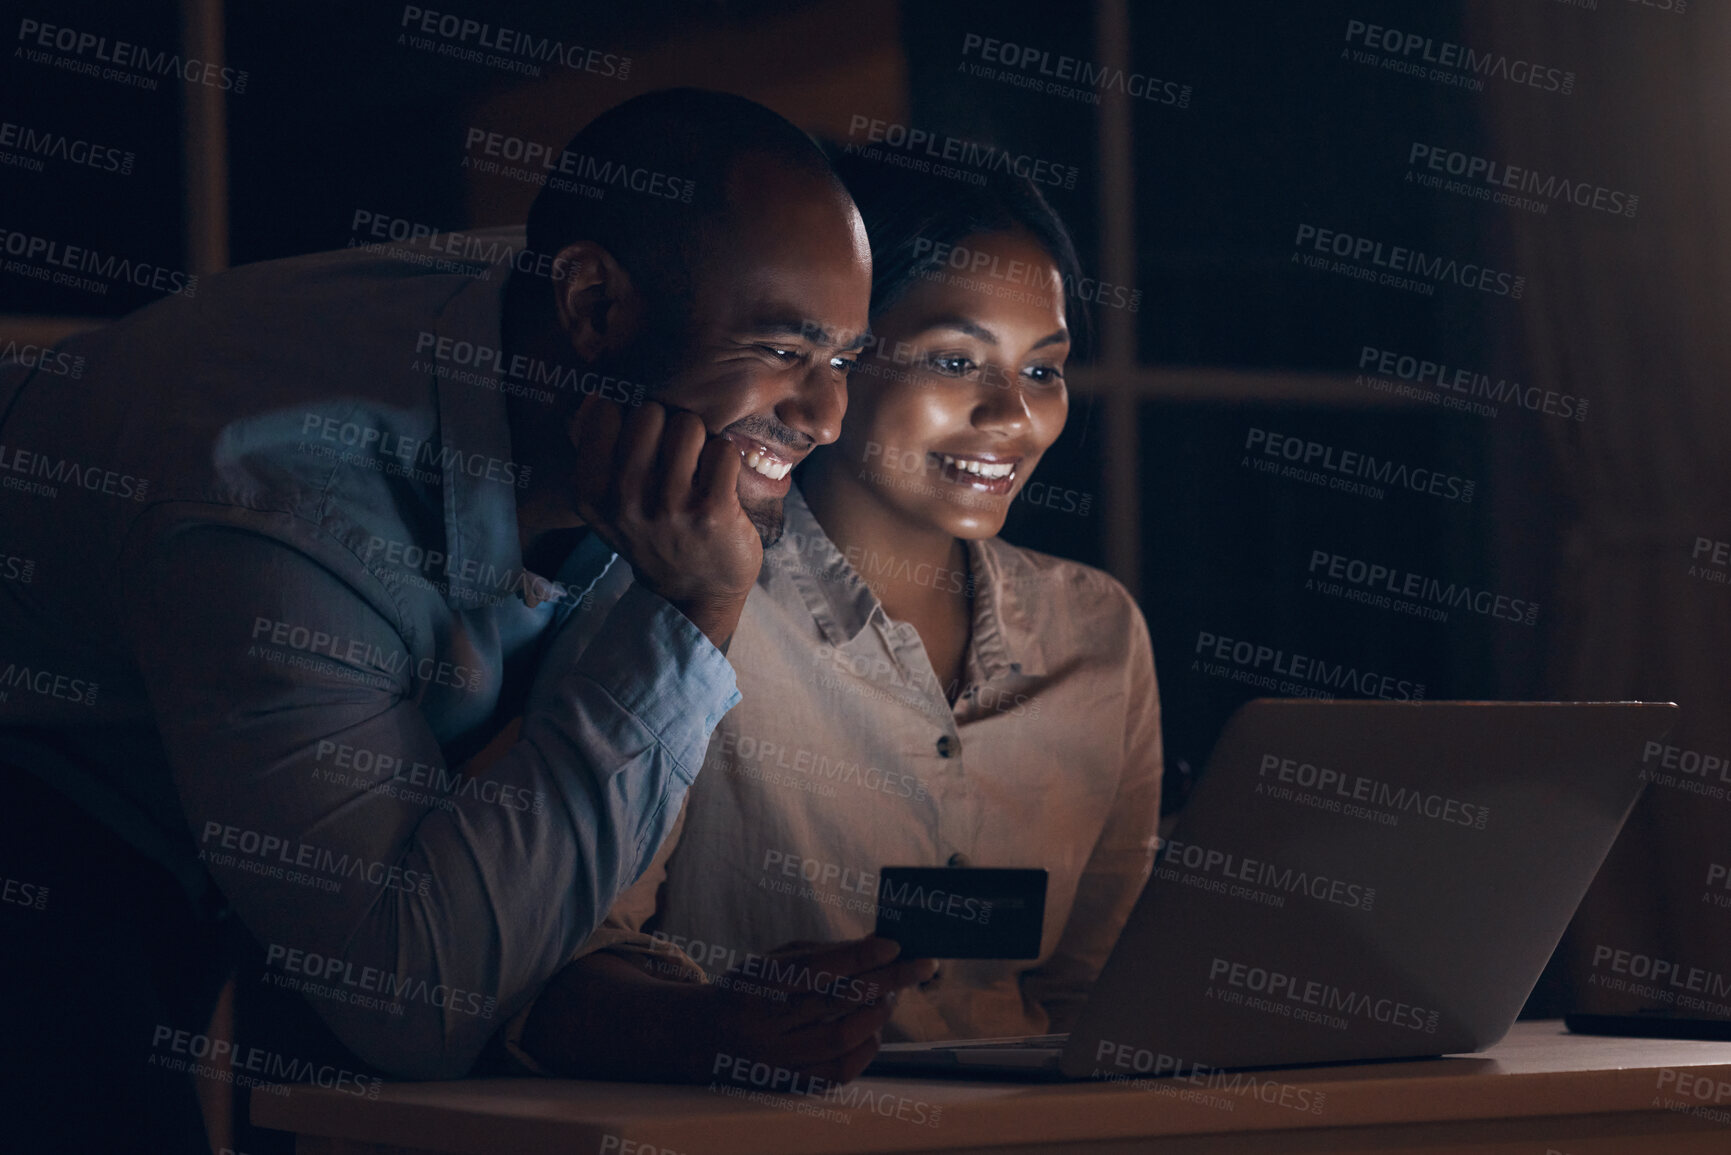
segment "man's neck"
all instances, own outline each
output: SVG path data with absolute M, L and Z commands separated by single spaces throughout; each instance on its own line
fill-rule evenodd
M 585 524 L 570 505 L 570 478 L 575 459 L 566 427 L 573 402 L 556 389 L 552 403 L 514 394 L 505 394 L 513 459 L 530 482 L 516 490 L 518 533 L 525 567 L 537 573 L 543 572 L 531 559 L 544 563 L 548 551 L 563 547 L 567 553 L 574 536 L 570 531 Z M 573 356 L 544 307 L 537 307 L 536 289 L 545 290 L 514 270 L 505 290 L 501 329 L 502 358 L 506 363 L 521 354 L 532 364 L 563 365 Z M 565 555 L 561 552 L 554 565 Z
M 577 545 L 586 531 L 584 527 L 545 529 L 528 540 L 522 563 L 524 569 L 546 578 L 552 578 L 557 575 L 565 560 Z
M 570 481 L 575 457 L 564 431 L 564 421 L 550 421 L 545 406 L 531 401 L 534 411 L 514 414 L 511 421 L 512 455 L 521 470 L 528 471 L 529 485 L 516 489 L 516 510 L 519 540 L 525 566 L 536 572 L 543 572 L 534 562 L 541 559 L 547 540 L 557 537 L 569 541 L 573 531 L 586 525 L 570 503 Z M 550 426 L 557 438 L 546 436 Z M 509 401 L 515 407 L 517 399 Z

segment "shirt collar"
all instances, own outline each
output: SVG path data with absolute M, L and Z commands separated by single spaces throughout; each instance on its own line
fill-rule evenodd
M 881 604 L 859 573 L 822 529 L 797 485 L 793 485 L 784 503 L 784 537 L 766 554 L 766 575 L 770 566 L 787 575 L 829 643 L 839 648 L 852 643 L 875 617 L 885 617 Z M 981 541 L 964 539 L 974 588 L 972 648 L 981 676 L 989 681 L 1004 676 L 1043 676 L 1045 655 L 1036 634 L 1029 627 L 1025 596 L 1030 592 L 1025 565 L 1014 564 L 1006 548 L 995 539 Z
M 1037 633 L 1028 628 L 1025 597 L 1029 590 L 1025 565 L 1011 565 L 1002 545 L 995 538 L 986 540 L 964 539 L 974 590 L 973 649 L 981 674 L 987 681 L 1010 675 L 1033 676 L 1044 675 L 1044 654 Z
M 472 476 L 460 467 L 457 454 L 445 453 L 441 464 L 443 513 L 448 559 L 448 602 L 458 607 L 484 604 L 498 596 L 501 572 L 508 575 L 520 592 L 524 589 L 515 489 L 495 478 Z M 480 453 L 511 461 L 511 444 L 505 394 L 471 381 L 501 381 L 497 375 L 440 361 L 422 350 L 431 389 L 436 396 L 442 444 L 459 450 L 464 458 Z M 498 350 L 502 344 L 501 323 L 507 268 L 476 261 L 476 276 L 449 300 L 430 328 L 436 342 L 469 343 L 477 349 Z M 499 236 L 520 246 L 521 229 L 497 230 Z M 447 363 L 462 376 L 440 378 L 437 370 Z
M 846 645 L 861 633 L 881 607 L 873 593 L 820 526 L 796 483 L 792 485 L 784 502 L 784 533 L 779 542 L 766 553 L 765 577 L 772 567 L 788 576 L 829 643 L 838 647 Z

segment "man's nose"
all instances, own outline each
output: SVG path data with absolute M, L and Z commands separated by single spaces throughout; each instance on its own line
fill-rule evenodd
M 799 379 L 795 393 L 777 409 L 777 415 L 783 423 L 809 436 L 818 444 L 830 444 L 838 438 L 847 402 L 846 378 L 821 362 Z

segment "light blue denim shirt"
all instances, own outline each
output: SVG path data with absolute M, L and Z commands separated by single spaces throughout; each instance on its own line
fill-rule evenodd
M 274 983 L 302 991 L 339 1038 L 364 1059 L 400 1077 L 462 1076 L 495 1030 L 533 997 L 645 868 L 677 816 L 717 722 L 739 699 L 730 662 L 683 616 L 589 534 L 549 581 L 523 571 L 514 493 L 527 467 L 511 459 L 506 392 L 577 387 L 532 368 L 495 372 L 483 350 L 498 349 L 505 267 L 353 250 L 250 265 L 201 282 L 196 300 L 173 297 L 62 345 L 63 358 L 0 371 L 0 759 L 40 774 L 177 876 L 195 898 L 212 881 L 264 947 Z M 520 731 L 500 759 L 474 778 L 457 768 L 495 737 L 508 661 L 530 688 Z

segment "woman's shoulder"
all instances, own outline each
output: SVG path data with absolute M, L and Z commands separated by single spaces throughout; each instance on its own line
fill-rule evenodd
M 1141 621 L 1141 610 L 1126 588 L 1107 572 L 1086 564 L 1012 544 L 996 536 L 980 543 L 994 564 L 996 580 L 1003 594 L 1029 614 L 1076 616 L 1081 615 L 1119 626 Z

